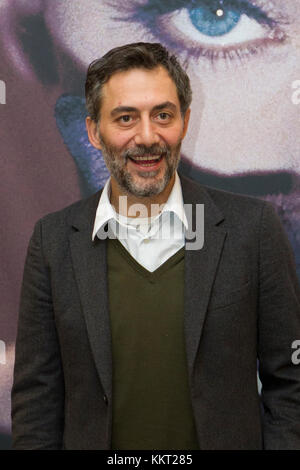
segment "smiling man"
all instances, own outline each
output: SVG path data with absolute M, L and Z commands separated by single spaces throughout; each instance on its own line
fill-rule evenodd
M 300 366 L 292 362 L 293 346 L 300 337 L 300 290 L 291 248 L 271 203 L 202 186 L 177 173 L 181 145 L 188 128 L 191 99 L 189 78 L 175 57 L 158 43 L 135 43 L 113 49 L 89 66 L 86 83 L 87 129 L 91 145 L 102 150 L 110 176 L 103 189 L 90 197 L 38 221 L 29 245 L 23 278 L 12 395 L 12 428 L 14 449 L 300 449 Z M 189 249 L 186 236 L 191 227 L 198 227 L 198 206 L 205 207 L 202 225 L 204 244 L 201 249 Z M 262 386 L 261 396 L 257 386 L 257 363 Z M 160 237 L 160 229 L 169 228 L 169 237 Z
M 87 118 L 87 127 L 90 141 L 97 148 L 101 149 L 107 166 L 112 176 L 111 180 L 112 190 L 112 202 L 118 205 L 118 199 L 121 194 L 128 196 L 129 200 L 137 200 L 148 205 L 165 202 L 168 197 L 175 180 L 175 171 L 179 163 L 181 143 L 186 133 L 190 114 L 190 109 L 181 110 L 176 85 L 165 68 L 161 66 L 151 69 L 135 68 L 118 72 L 113 75 L 108 82 L 103 85 L 101 115 L 99 122 L 92 102 L 90 112 L 97 119 Z M 186 76 L 186 85 L 183 81 L 181 91 L 186 101 L 185 109 L 190 102 L 191 94 Z M 102 65 L 100 60 L 90 67 L 90 81 Z

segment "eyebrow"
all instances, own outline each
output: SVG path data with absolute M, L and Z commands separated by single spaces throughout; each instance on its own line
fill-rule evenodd
M 113 117 L 121 113 L 128 112 L 136 112 L 140 111 L 137 108 L 128 106 L 118 106 L 111 111 L 111 116 Z M 170 101 L 166 101 L 153 107 L 151 111 L 151 112 L 156 111 L 158 111 L 167 108 L 172 109 L 174 112 L 177 108 L 176 105 Z

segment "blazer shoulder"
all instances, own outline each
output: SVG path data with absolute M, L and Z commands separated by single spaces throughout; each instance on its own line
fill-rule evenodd
M 254 196 L 238 194 L 228 191 L 206 187 L 206 191 L 225 216 L 225 219 L 232 221 L 235 224 L 239 224 L 245 226 L 250 225 L 261 226 L 264 219 L 266 224 L 266 225 L 274 223 L 277 225 L 282 223 L 278 214 L 276 206 L 269 202 Z
M 209 195 L 217 205 L 223 208 L 238 209 L 252 208 L 255 210 L 261 210 L 267 205 L 272 207 L 272 204 L 257 197 L 253 196 L 236 193 L 225 190 L 218 189 L 206 186 L 203 186 Z
M 258 198 L 258 197 L 236 193 L 226 190 L 219 189 L 205 185 L 185 176 L 181 175 L 183 186 L 188 189 L 189 192 L 195 194 L 194 199 L 203 200 L 207 200 L 213 203 L 225 217 L 231 219 L 237 216 L 241 221 L 245 216 L 246 220 L 249 216 L 256 216 L 261 215 L 266 207 L 272 212 L 276 213 L 275 206 L 271 202 Z
M 84 214 L 87 220 L 92 221 L 93 216 L 96 212 L 102 189 L 97 192 L 85 198 L 79 200 L 57 211 L 51 212 L 40 218 L 37 222 L 37 224 L 41 224 L 45 230 L 62 228 L 71 225 L 73 220 L 75 220 L 79 215 Z

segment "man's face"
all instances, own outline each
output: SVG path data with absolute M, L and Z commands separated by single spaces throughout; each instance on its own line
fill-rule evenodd
M 103 87 L 99 124 L 95 125 L 91 121 L 87 121 L 88 130 L 90 135 L 89 127 L 95 126 L 93 130 L 96 143 L 92 136 L 91 143 L 102 150 L 104 159 L 112 178 L 116 181 L 120 192 L 138 197 L 150 197 L 160 193 L 164 190 L 170 181 L 179 163 L 181 142 L 187 129 L 189 111 L 183 119 L 180 110 L 180 105 L 175 84 L 163 67 L 158 67 L 152 70 L 142 69 L 134 69 L 114 74 Z

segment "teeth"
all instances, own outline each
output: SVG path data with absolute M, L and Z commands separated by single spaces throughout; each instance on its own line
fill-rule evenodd
M 137 161 L 149 161 L 158 159 L 162 156 L 158 155 L 160 156 L 154 155 L 156 156 L 136 157 L 130 157 Z

